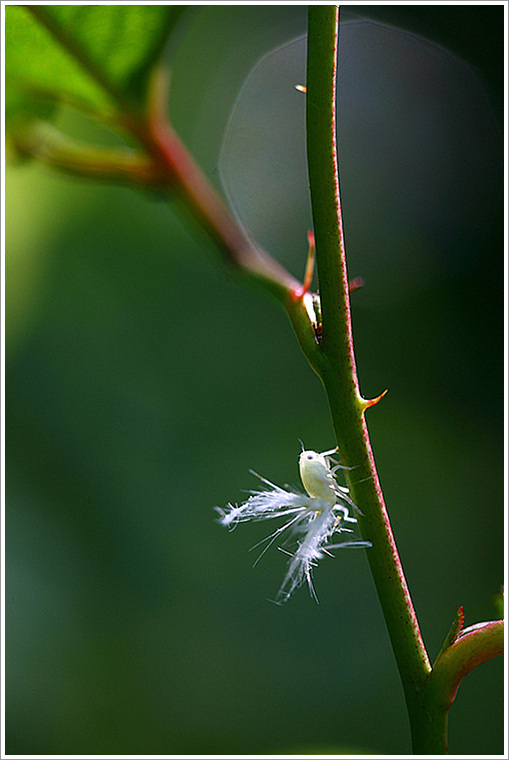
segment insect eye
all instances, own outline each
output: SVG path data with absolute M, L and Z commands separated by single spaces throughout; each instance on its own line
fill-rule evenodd
M 312 456 L 314 455 L 308 454 L 307 459 L 309 460 L 313 460 L 314 457 Z

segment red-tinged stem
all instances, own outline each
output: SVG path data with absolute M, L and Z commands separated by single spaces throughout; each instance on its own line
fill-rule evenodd
M 276 298 L 285 309 L 304 353 L 315 372 L 320 373 L 321 353 L 316 340 L 312 322 L 304 301 L 307 288 L 303 286 L 283 267 L 265 251 L 254 243 L 233 216 L 180 139 L 167 118 L 167 101 L 169 90 L 169 72 L 159 65 L 154 71 L 148 101 L 147 115 L 142 119 L 128 118 L 125 125 L 145 148 L 168 179 L 168 185 L 172 188 L 184 207 L 197 221 L 199 225 L 208 235 L 222 254 L 224 261 L 251 282 L 260 284 L 264 290 Z
M 352 498 L 363 513 L 357 517 L 362 536 L 373 544 L 367 553 L 406 697 L 415 754 L 445 754 L 447 750 L 447 714 L 461 679 L 475 666 L 500 653 L 503 639 L 501 622 L 484 624 L 455 637 L 462 625 L 453 629 L 433 671 L 424 645 L 385 506 L 364 417 L 367 409 L 379 401 L 385 393 L 372 400 L 363 399 L 359 389 L 353 344 L 348 283 L 340 201 L 336 146 L 336 124 L 335 119 L 338 6 L 309 6 L 308 16 L 307 131 L 308 166 L 316 243 L 316 255 L 323 325 L 321 375 L 328 397 L 342 462 L 354 468 L 346 473 Z
M 299 282 L 273 258 L 253 242 L 234 218 L 222 199 L 208 180 L 169 122 L 167 114 L 167 100 L 169 89 L 169 72 L 159 65 L 154 71 L 149 97 L 147 118 L 141 122 L 128 122 L 127 126 L 133 131 L 168 178 L 168 183 L 182 203 L 212 240 L 223 255 L 224 260 L 240 272 L 261 283 L 267 289 L 280 301 L 286 301 L 289 292 L 299 288 Z
M 338 6 L 310 6 L 308 13 L 307 124 L 308 166 L 316 243 L 316 254 L 323 324 L 323 351 L 326 361 L 322 377 L 328 397 L 342 460 L 345 464 L 356 467 L 347 476 L 353 499 L 363 513 L 358 518 L 362 536 L 373 543 L 367 554 L 400 673 L 410 714 L 416 710 L 420 693 L 429 675 L 431 668 L 399 557 L 378 478 L 364 416 L 365 410 L 373 403 L 363 399 L 359 390 L 352 335 L 349 293 L 340 202 L 336 144 L 336 122 L 335 118 Z

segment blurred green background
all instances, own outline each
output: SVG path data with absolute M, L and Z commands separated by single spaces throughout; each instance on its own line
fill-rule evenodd
M 172 206 L 131 190 L 76 181 L 31 162 L 7 169 L 6 516 L 7 538 L 7 752 L 11 754 L 140 754 L 409 753 L 410 743 L 402 691 L 364 552 L 345 552 L 322 562 L 315 575 L 319 606 L 301 589 L 283 609 L 270 603 L 284 575 L 285 557 L 273 549 L 253 571 L 249 548 L 269 532 L 265 525 L 243 525 L 232 535 L 216 524 L 212 507 L 245 498 L 244 490 L 254 487 L 250 467 L 276 483 L 297 483 L 298 438 L 319 451 L 335 445 L 323 388 L 302 357 L 289 325 L 276 306 L 225 277 L 206 241 Z M 467 625 L 499 616 L 493 600 L 503 580 L 503 336 L 502 171 L 500 167 L 500 201 L 480 223 L 483 242 L 462 266 L 462 241 L 450 240 L 450 259 L 408 297 L 370 307 L 369 276 L 355 260 L 368 285 L 353 300 L 354 334 L 362 393 L 369 398 L 388 388 L 387 398 L 367 417 L 374 451 L 398 546 L 430 656 L 435 656 L 459 605 L 464 605 Z M 262 54 L 304 30 L 305 6 L 211 6 L 195 8 L 183 25 L 172 84 L 172 115 L 177 128 L 213 181 L 219 186 L 218 153 L 230 112 L 245 77 Z M 432 37 L 476 66 L 495 114 L 501 113 L 502 7 L 379 6 L 358 11 Z M 503 751 L 503 671 L 501 657 L 472 672 L 461 686 L 450 716 L 450 751 L 455 754 L 495 754 Z M 93 127 L 62 111 L 58 124 L 79 136 L 104 139 Z M 285 263 L 300 277 L 305 264 L 305 244 Z

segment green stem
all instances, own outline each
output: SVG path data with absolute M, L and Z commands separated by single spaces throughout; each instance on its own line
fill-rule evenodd
M 348 479 L 353 499 L 362 511 L 359 521 L 362 536 L 374 544 L 367 553 L 404 689 L 410 717 L 419 709 L 419 696 L 430 673 L 431 667 L 423 642 L 392 532 L 377 474 L 364 417 L 365 411 L 372 403 L 363 399 L 359 391 L 353 345 L 348 285 L 340 204 L 337 162 L 335 118 L 338 11 L 337 6 L 310 6 L 308 16 L 307 117 L 308 162 L 323 326 L 322 348 L 325 359 L 322 378 L 328 397 L 339 448 L 344 463 L 355 468 Z
M 339 7 L 335 6 L 310 6 L 308 13 L 307 113 L 307 150 L 322 321 L 320 360 L 316 364 L 327 393 L 342 463 L 354 468 L 346 475 L 353 500 L 363 512 L 357 517 L 362 536 L 373 543 L 367 554 L 405 693 L 415 754 L 445 754 L 447 750 L 447 713 L 462 679 L 473 667 L 501 653 L 503 648 L 503 621 L 481 624 L 461 633 L 463 614 L 461 608 L 432 671 L 422 638 L 396 546 L 378 478 L 365 421 L 365 411 L 381 399 L 366 400 L 360 395 L 353 345 L 349 292 L 340 201 L 336 145 L 336 69 Z
M 440 654 L 421 695 L 420 704 L 412 715 L 412 729 L 415 751 L 421 754 L 443 754 L 447 752 L 447 729 L 449 709 L 454 700 L 461 681 L 473 668 L 503 653 L 504 643 L 504 620 L 498 620 L 477 625 L 465 630 L 454 642 Z
M 103 147 L 88 145 L 68 137 L 46 122 L 35 119 L 19 126 L 13 133 L 11 139 L 14 150 L 21 156 L 30 155 L 51 166 L 74 175 L 96 180 L 129 184 L 139 187 L 145 186 L 154 189 L 167 186 L 167 176 L 160 172 L 144 152 L 126 148 Z

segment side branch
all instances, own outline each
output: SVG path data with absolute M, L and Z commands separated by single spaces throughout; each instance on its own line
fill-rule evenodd
M 503 653 L 504 645 L 504 620 L 497 620 L 478 624 L 465 629 L 455 642 L 442 653 L 435 664 L 427 685 L 426 690 L 428 699 L 438 703 L 443 709 L 448 710 L 454 700 L 458 688 L 463 678 L 475 667 L 482 664 Z

